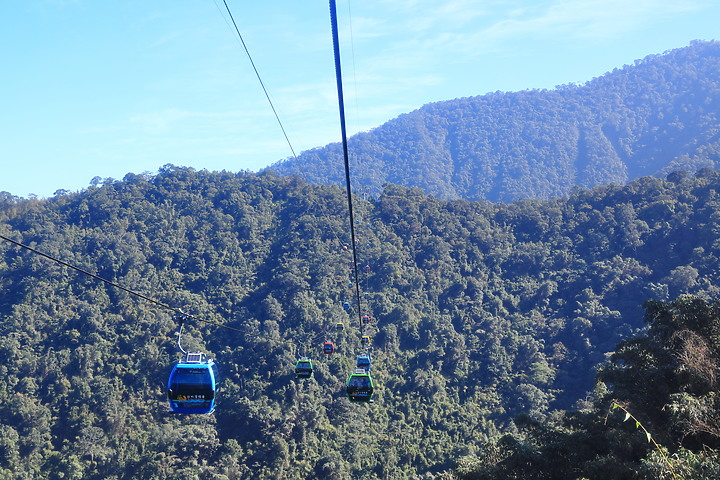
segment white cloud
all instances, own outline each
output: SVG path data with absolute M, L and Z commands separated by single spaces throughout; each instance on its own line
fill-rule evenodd
M 412 59 L 425 59 L 430 55 L 465 55 L 493 51 L 507 44 L 520 41 L 531 42 L 538 39 L 559 38 L 593 41 L 616 38 L 626 32 L 639 30 L 682 13 L 696 11 L 712 5 L 706 0 L 681 2 L 666 0 L 555 0 L 549 1 L 479 2 L 472 0 L 451 0 L 444 2 L 421 0 L 379 0 L 387 9 L 377 9 L 384 12 L 389 10 L 393 13 L 383 19 L 367 19 L 353 31 L 361 38 L 382 38 L 386 43 L 384 50 L 394 58 L 402 58 L 406 63 Z M 364 28 L 375 29 L 368 33 Z
M 566 39 L 602 40 L 607 39 L 614 39 L 627 32 L 642 30 L 661 20 L 668 19 L 682 13 L 696 10 L 708 5 L 707 2 L 685 2 L 646 0 L 635 0 L 631 2 L 626 0 L 556 0 L 536 7 L 509 11 L 490 25 L 471 33 L 470 37 L 495 43 L 519 38 L 529 42 L 535 39 L 562 36 Z

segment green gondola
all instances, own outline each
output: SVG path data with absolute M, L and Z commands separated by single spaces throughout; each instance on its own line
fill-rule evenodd
M 372 401 L 374 389 L 374 383 L 368 371 L 359 367 L 348 378 L 346 385 L 346 393 L 350 402 L 368 402 Z
M 303 357 L 297 361 L 295 368 L 295 372 L 296 378 L 310 378 L 313 373 L 313 367 L 312 362 L 309 358 Z

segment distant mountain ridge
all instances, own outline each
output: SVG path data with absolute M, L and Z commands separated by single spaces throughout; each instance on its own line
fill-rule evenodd
M 564 85 L 552 90 L 529 90 L 517 92 L 501 92 L 428 104 L 417 110 L 400 116 L 370 131 L 354 135 L 349 141 L 355 187 L 377 193 L 385 183 L 420 187 L 430 194 L 448 199 L 458 198 L 507 202 L 523 198 L 544 198 L 567 195 L 574 186 L 589 187 L 611 183 L 622 184 L 644 175 L 664 175 L 673 170 L 695 170 L 705 167 L 716 168 L 720 161 L 720 41 L 695 41 L 688 46 L 657 55 L 652 55 L 579 85 Z M 311 182 L 335 184 L 344 182 L 341 144 L 336 143 L 304 152 L 295 159 L 278 162 L 268 168 L 280 174 L 298 174 Z

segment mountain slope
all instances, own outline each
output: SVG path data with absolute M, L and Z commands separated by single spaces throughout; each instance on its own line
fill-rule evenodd
M 354 181 L 357 188 L 378 192 L 385 183 L 422 187 L 428 193 L 445 198 L 484 199 L 507 202 L 521 198 L 544 198 L 567 195 L 573 186 L 589 187 L 609 183 L 624 184 L 640 176 L 665 174 L 676 169 L 696 170 L 703 167 L 715 167 L 720 160 L 720 42 L 695 42 L 690 46 L 659 55 L 652 55 L 580 85 L 565 85 L 552 90 L 534 90 L 507 93 L 499 92 L 429 104 L 370 131 L 353 136 L 349 141 Z M 268 167 L 281 174 L 295 173 L 312 182 L 340 184 L 343 180 L 340 144 L 333 144 L 301 153 L 297 161 L 289 159 Z
M 377 382 L 376 403 L 356 406 L 346 400 L 342 387 L 361 349 L 356 315 L 348 316 L 341 303 L 353 297 L 346 200 L 341 189 L 273 175 L 212 173 L 168 166 L 155 176 L 127 175 L 123 181 L 109 180 L 83 191 L 42 200 L 0 196 L 0 233 L 209 321 L 245 330 L 248 336 L 200 322 L 186 322 L 182 343 L 187 349 L 205 351 L 218 361 L 223 382 L 214 416 L 180 417 L 167 414 L 164 382 L 177 355 L 174 332 L 178 327 L 169 312 L 4 242 L 0 246 L 0 478 L 130 479 L 135 478 L 426 478 L 451 469 L 456 458 L 478 452 L 489 441 L 515 429 L 512 419 L 523 412 L 540 418 L 573 404 L 593 386 L 593 370 L 619 342 L 642 326 L 642 302 L 648 298 L 669 300 L 684 292 L 714 298 L 720 291 L 720 197 L 720 173 L 706 169 L 693 176 L 674 173 L 663 179 L 644 177 L 627 185 L 574 191 L 567 199 L 519 201 L 509 205 L 439 199 L 416 189 L 388 185 L 377 199 L 355 203 L 360 256 L 362 304 L 372 318 L 373 374 Z M 309 381 L 295 380 L 292 367 L 300 354 L 312 356 L 317 370 Z M 320 354 L 325 339 L 339 345 L 335 355 Z M 335 332 L 338 320 L 346 322 L 345 331 Z

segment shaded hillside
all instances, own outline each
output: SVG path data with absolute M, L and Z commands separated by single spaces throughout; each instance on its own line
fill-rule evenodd
M 182 417 L 168 415 L 163 386 L 176 355 L 171 313 L 4 242 L 0 248 L 0 478 L 150 479 L 325 478 L 351 479 L 435 477 L 454 468 L 456 458 L 477 454 L 487 443 L 517 429 L 511 420 L 524 412 L 541 419 L 556 407 L 570 407 L 593 387 L 593 371 L 620 340 L 642 328 L 642 302 L 648 298 L 669 300 L 684 292 L 715 297 L 719 292 L 720 173 L 706 169 L 693 176 L 675 172 L 666 179 L 644 177 L 627 185 L 575 191 L 566 199 L 520 201 L 510 205 L 439 199 L 415 189 L 389 185 L 376 200 L 356 202 L 360 258 L 363 307 L 372 318 L 373 374 L 378 384 L 375 404 L 350 405 L 342 390 L 360 348 L 356 323 L 341 307 L 352 294 L 346 203 L 342 189 L 269 174 L 216 173 L 166 166 L 155 176 L 127 175 L 123 181 L 108 180 L 80 192 L 39 200 L 0 195 L 0 233 L 207 320 L 248 331 L 248 336 L 199 322 L 185 324 L 185 347 L 205 350 L 218 361 L 224 382 L 214 416 Z M 298 354 L 313 356 L 316 373 L 309 381 L 297 381 L 291 372 Z M 329 338 L 339 345 L 336 355 L 321 355 L 321 343 Z M 347 323 L 343 333 L 334 331 L 338 319 Z
M 613 480 L 629 479 L 646 480 L 665 479 L 706 480 L 720 478 L 720 394 L 717 389 L 720 370 L 720 303 L 691 296 L 682 296 L 672 302 L 646 302 L 645 319 L 649 326 L 643 334 L 620 343 L 598 376 L 600 380 L 592 398 L 582 403 L 584 408 L 571 412 L 558 412 L 549 418 L 539 419 L 524 415 L 515 421 L 520 430 L 487 445 L 480 456 L 467 456 L 458 461 L 455 477 L 461 480 L 506 480 L 532 478 L 563 480 L 575 478 Z
M 502 92 L 429 104 L 416 111 L 403 115 L 371 131 L 353 136 L 349 142 L 356 186 L 377 193 L 385 183 L 420 187 L 428 193 L 445 198 L 484 199 L 507 202 L 520 198 L 544 198 L 567 195 L 573 186 L 588 187 L 611 183 L 622 184 L 644 175 L 662 175 L 677 169 L 695 170 L 702 167 L 716 167 L 720 157 L 720 42 L 695 42 L 690 46 L 659 55 L 652 55 L 580 85 L 565 85 L 552 90 L 534 90 L 506 93 Z M 269 167 L 281 174 L 296 173 L 313 182 L 342 184 L 343 178 L 340 144 L 332 144 L 325 147 L 303 152 L 297 161 L 290 159 Z

